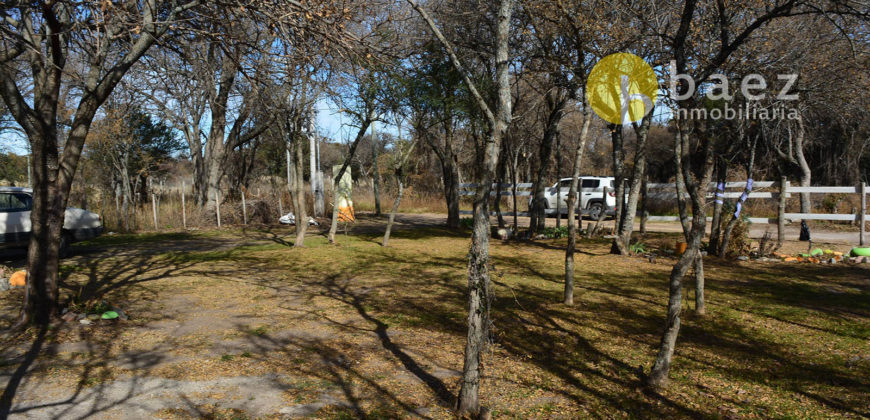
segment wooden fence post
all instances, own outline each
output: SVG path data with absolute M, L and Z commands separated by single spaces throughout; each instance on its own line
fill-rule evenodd
M 221 227 L 221 223 L 220 204 L 221 204 L 220 199 L 220 191 L 216 190 L 215 194 L 216 200 L 216 209 L 217 227 L 219 228 Z
M 860 192 L 861 196 L 860 219 L 859 224 L 860 230 L 859 241 L 860 246 L 865 246 L 865 229 L 866 223 L 867 201 L 866 197 L 867 191 L 867 186 L 865 182 L 862 182 Z
M 153 220 L 155 231 L 158 230 L 158 225 L 157 206 L 156 197 L 155 193 L 152 192 L 152 202 Z
M 246 225 L 247 223 L 246 201 L 245 196 L 245 191 L 243 190 L 241 195 L 243 211 L 243 224 Z
M 185 184 L 186 183 L 182 182 L 181 195 L 182 213 L 183 223 L 183 227 L 185 230 L 187 229 L 186 218 L 185 188 Z

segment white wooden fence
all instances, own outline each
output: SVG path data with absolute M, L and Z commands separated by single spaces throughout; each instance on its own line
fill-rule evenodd
M 855 214 L 809 213 L 794 213 L 780 212 L 776 218 L 748 217 L 750 223 L 765 224 L 777 224 L 780 219 L 787 221 L 804 220 L 818 220 L 856 222 L 860 229 L 859 241 L 862 247 L 865 243 L 865 227 L 868 219 L 867 208 L 867 186 L 865 182 L 858 186 L 814 186 L 810 187 L 792 186 L 790 182 L 786 182 L 784 191 L 779 182 L 763 181 L 753 182 L 753 191 L 748 194 L 747 199 L 779 199 L 780 194 L 785 194 L 787 198 L 794 194 L 806 193 L 811 194 L 859 194 L 860 210 Z M 646 200 L 677 200 L 676 187 L 674 183 L 666 184 L 649 183 L 647 189 Z M 725 192 L 721 195 L 725 199 L 736 199 L 741 197 L 746 186 L 746 182 L 728 182 L 725 186 Z M 530 197 L 532 193 L 533 183 L 519 183 L 517 187 L 517 197 Z M 679 216 L 663 216 L 649 215 L 646 220 L 654 222 L 674 222 L 679 221 Z M 460 196 L 473 196 L 478 184 L 460 184 Z M 513 184 L 502 184 L 501 196 L 513 196 Z M 713 198 L 717 184 L 711 182 L 709 188 L 708 198 Z M 491 197 L 495 197 L 497 193 L 497 185 L 493 183 Z M 556 214 L 557 209 L 547 209 L 546 214 L 551 215 Z M 513 216 L 515 212 L 502 212 L 502 216 Z M 529 212 L 517 212 L 516 216 L 528 216 Z M 588 214 L 589 210 L 581 209 L 578 214 Z M 471 214 L 471 211 L 461 211 L 462 214 Z M 567 209 L 562 209 L 562 213 L 567 213 Z M 727 191 L 730 190 L 739 189 L 739 191 Z M 760 189 L 768 191 L 756 191 Z

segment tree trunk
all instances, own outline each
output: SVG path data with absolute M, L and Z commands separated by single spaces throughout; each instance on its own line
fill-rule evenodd
M 513 218 L 513 224 L 512 228 L 514 233 L 518 232 L 518 196 L 517 198 L 518 190 L 518 157 L 519 151 L 514 151 L 511 157 L 511 170 L 512 196 Z
M 447 227 L 451 229 L 458 229 L 460 225 L 459 198 L 459 174 L 458 169 L 457 158 L 451 151 L 448 155 L 447 163 L 442 162 L 442 174 L 444 178 L 444 185 L 445 197 L 448 209 Z
M 380 217 L 381 213 L 380 190 L 380 176 L 378 168 L 378 149 L 375 124 L 372 124 L 371 131 L 371 143 L 372 165 L 372 173 L 373 191 L 375 203 L 375 215 Z
M 209 140 L 212 144 L 206 146 L 207 153 L 202 192 L 206 195 L 200 199 L 205 203 L 205 212 L 208 214 L 214 214 L 219 203 L 216 202 L 216 195 L 225 171 L 223 171 L 225 158 L 223 135 L 224 130 L 215 130 L 219 132 L 214 134 Z M 216 120 L 215 124 L 219 123 Z
M 624 152 L 623 129 L 622 125 L 611 125 L 611 138 L 613 147 L 612 154 L 612 162 L 615 181 L 615 211 L 614 222 L 615 226 L 620 226 L 622 222 L 624 205 L 625 186 L 624 177 L 625 171 Z M 610 253 L 618 254 L 620 250 L 612 248 Z M 606 197 L 604 197 L 605 201 L 606 204 Z
M 370 110 L 362 122 L 355 139 L 350 146 L 347 154 L 341 167 L 337 173 L 333 174 L 333 203 L 332 218 L 328 238 L 329 243 L 335 243 L 335 235 L 337 231 L 338 223 L 338 206 L 339 196 L 338 185 L 345 172 L 348 168 L 355 154 L 356 149 L 359 143 L 362 139 L 369 126 L 376 117 L 375 112 Z
M 703 265 L 703 255 L 698 251 L 694 264 L 695 278 L 695 313 L 698 315 L 706 315 L 705 300 L 704 301 L 705 294 L 705 279 Z
M 116 229 L 120 229 L 122 219 L 120 203 L 121 187 L 120 183 L 116 179 L 114 189 L 115 215 L 116 219 Z
M 309 182 L 314 200 L 314 217 L 322 217 L 324 212 L 324 199 L 322 175 L 320 171 L 319 144 L 313 128 L 309 132 L 310 175 Z
M 334 180 L 333 187 L 333 202 L 331 220 L 330 229 L 328 235 L 328 239 L 329 243 L 335 243 L 335 235 L 337 231 L 338 223 L 338 218 L 339 210 L 338 208 L 340 196 L 338 190 L 338 181 Z
M 296 211 L 296 239 L 293 247 L 303 247 L 308 224 L 307 205 L 305 196 L 304 175 L 304 164 L 303 139 L 300 132 L 293 141 L 295 179 L 294 204 Z
M 502 153 L 499 159 L 496 176 L 496 191 L 494 204 L 498 222 L 498 228 L 505 228 L 505 220 L 502 211 L 502 196 L 508 156 L 504 153 Z
M 716 164 L 717 168 L 716 173 L 716 190 L 714 194 L 714 204 L 711 229 L 711 234 L 708 249 L 710 255 L 719 255 L 719 244 L 721 240 L 721 232 L 722 212 L 724 201 L 724 195 L 727 178 L 727 160 L 723 158 L 718 158 Z
M 648 206 L 648 197 L 649 189 L 648 185 L 649 175 L 647 170 L 644 174 L 641 188 L 642 192 L 641 206 L 640 210 L 641 216 L 640 230 L 640 234 L 644 237 L 646 236 L 647 232 L 646 226 L 649 214 L 647 204 Z
M 689 149 L 689 134 L 682 125 L 685 121 L 677 121 L 674 153 L 677 178 L 678 202 L 680 202 L 681 215 L 685 213 L 685 201 L 681 189 L 685 188 L 691 200 L 692 210 L 691 225 L 682 218 L 684 236 L 687 240 L 687 250 L 673 267 L 669 280 L 669 301 L 665 328 L 655 362 L 649 375 L 646 379 L 646 384 L 657 389 L 667 385 L 670 366 L 680 326 L 682 291 L 682 282 L 688 270 L 693 263 L 702 264 L 698 259 L 701 241 L 705 233 L 706 221 L 706 194 L 712 174 L 713 164 L 713 142 L 708 139 L 703 150 L 703 160 L 697 172 L 699 176 L 692 181 L 693 172 L 691 168 L 692 162 L 685 155 Z M 703 284 L 696 290 L 703 300 Z M 696 273 L 696 279 L 703 279 L 703 271 Z
M 574 255 L 576 246 L 577 228 L 577 223 L 582 221 L 582 217 L 575 221 L 578 200 L 579 180 L 582 164 L 582 160 L 585 149 L 588 136 L 588 132 L 591 121 L 588 111 L 584 112 L 584 119 L 580 137 L 575 153 L 575 157 L 573 165 L 572 180 L 568 197 L 568 242 L 565 259 L 565 283 L 563 301 L 565 305 L 573 305 L 574 301 L 573 297 L 574 293 Z
M 534 185 L 533 199 L 531 212 L 530 237 L 534 237 L 536 233 L 544 229 L 546 225 L 546 215 L 545 210 L 547 206 L 546 191 L 546 178 L 549 168 L 554 142 L 558 134 L 558 127 L 564 114 L 564 107 L 567 102 L 561 92 L 552 92 L 547 95 L 547 100 L 550 111 L 539 151 L 538 164 Z M 560 193 L 557 181 L 556 196 L 556 201 L 560 201 Z
M 805 157 L 804 147 L 805 131 L 802 118 L 798 118 L 798 128 L 795 146 L 795 156 L 801 173 L 800 180 L 801 187 L 810 187 L 812 183 L 811 169 Z M 812 205 L 810 197 L 810 193 L 800 193 L 800 209 L 801 213 L 812 213 Z
M 480 362 L 481 354 L 486 346 L 489 329 L 489 312 L 491 302 L 489 268 L 489 244 L 490 226 L 488 209 L 493 180 L 502 141 L 511 121 L 511 109 L 509 39 L 513 0 L 501 0 L 498 9 L 495 36 L 495 51 L 497 98 L 495 112 L 491 109 L 462 65 L 452 47 L 425 11 L 413 0 L 407 1 L 418 11 L 449 54 L 451 61 L 475 100 L 479 109 L 486 115 L 490 127 L 482 159 L 479 163 L 478 182 L 474 203 L 472 242 L 469 253 L 468 276 L 468 330 L 462 378 L 457 409 L 458 416 L 479 417 L 481 413 L 479 394 L 481 371 Z
M 741 210 L 743 205 L 748 198 L 752 190 L 752 181 L 754 166 L 757 137 L 755 137 L 755 140 L 748 142 L 750 148 L 749 153 L 749 160 L 746 169 L 747 179 L 743 194 L 736 202 L 735 208 L 735 212 L 722 234 L 722 240 L 718 250 L 718 257 L 724 258 L 728 250 L 731 235 L 735 226 L 739 222 Z
M 787 199 L 787 192 L 788 182 L 786 177 L 782 176 L 780 180 L 780 190 L 778 200 L 777 234 L 777 242 L 773 251 L 776 252 L 781 248 L 785 240 L 785 222 L 784 215 L 786 211 Z
M 382 243 L 382 247 L 387 247 L 390 238 L 392 227 L 394 222 L 395 216 L 398 211 L 401 201 L 403 194 L 403 186 L 402 175 L 400 171 L 397 171 L 396 176 L 397 190 L 397 194 L 392 208 L 390 213 L 388 222 Z
M 667 386 L 670 366 L 681 323 L 680 318 L 682 306 L 682 280 L 692 264 L 696 260 L 697 244 L 690 244 L 671 271 L 669 279 L 669 295 L 665 330 L 660 343 L 660 347 L 650 374 L 647 380 L 648 385 L 658 388 Z M 692 235 L 694 239 L 698 235 Z
M 561 134 L 557 125 L 556 131 L 557 130 L 555 137 L 555 151 L 557 182 L 561 179 L 562 174 L 561 159 Z M 557 185 L 556 215 L 556 227 L 558 230 L 561 226 L 561 185 Z
M 453 136 L 449 123 L 445 123 L 445 145 L 443 150 L 434 142 L 430 136 L 426 135 L 424 137 L 438 158 L 442 171 L 442 182 L 444 190 L 444 195 L 448 211 L 447 226 L 451 229 L 458 229 L 460 225 L 459 200 L 459 189 L 460 177 L 458 169 L 458 159 L 452 146 Z
M 58 274 L 61 237 L 69 186 L 58 186 L 58 153 L 55 140 L 57 133 L 44 133 L 45 137 L 52 136 L 51 140 L 31 139 L 31 150 L 32 156 L 31 167 L 34 186 L 41 187 L 34 189 L 31 216 L 32 230 L 28 250 L 26 291 L 19 324 L 24 325 L 31 319 L 38 324 L 48 324 L 52 317 L 56 315 L 58 307 Z
M 652 117 L 654 111 L 652 111 L 642 119 L 640 126 L 635 127 L 637 142 L 634 167 L 632 173 L 629 183 L 629 189 L 628 200 L 625 206 L 622 216 L 622 221 L 613 242 L 613 246 L 620 255 L 629 255 L 630 245 L 638 203 L 641 192 L 642 181 L 646 170 L 646 142 Z M 622 196 L 617 193 L 618 198 Z

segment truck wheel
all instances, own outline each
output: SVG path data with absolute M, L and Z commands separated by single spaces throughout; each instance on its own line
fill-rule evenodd
M 589 215 L 592 220 L 598 220 L 603 209 L 603 204 L 599 202 L 595 202 L 590 204 L 588 208 L 590 211 Z

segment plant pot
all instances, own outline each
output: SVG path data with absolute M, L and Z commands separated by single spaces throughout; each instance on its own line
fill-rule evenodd
M 675 244 L 675 255 L 679 256 L 683 254 L 687 249 L 687 242 L 677 241 Z

